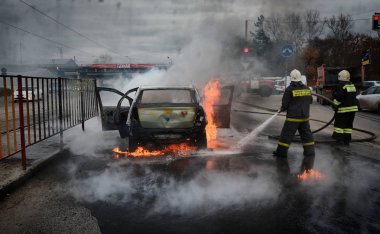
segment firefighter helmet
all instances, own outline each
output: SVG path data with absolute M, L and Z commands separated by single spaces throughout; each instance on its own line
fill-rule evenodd
M 295 69 L 291 71 L 290 76 L 290 80 L 294 82 L 298 82 L 301 81 L 301 74 L 299 70 Z
M 343 81 L 350 81 L 350 73 L 346 70 L 342 70 L 342 71 L 338 73 L 338 80 Z

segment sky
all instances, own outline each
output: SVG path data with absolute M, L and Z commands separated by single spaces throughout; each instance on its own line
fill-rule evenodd
M 104 54 L 110 55 L 114 63 L 146 63 L 150 62 L 167 63 L 180 57 L 187 46 L 198 40 L 197 45 L 206 51 L 212 43 L 217 43 L 221 40 L 226 40 L 230 37 L 244 35 L 244 23 L 247 18 L 251 29 L 255 19 L 261 14 L 268 15 L 277 14 L 282 15 L 289 12 L 302 12 L 307 9 L 318 9 L 323 17 L 343 13 L 350 13 L 355 20 L 355 30 L 360 32 L 371 33 L 371 24 L 369 20 L 373 12 L 380 9 L 380 2 L 376 0 L 330 0 L 285 0 L 281 1 L 271 0 L 196 0 L 189 1 L 181 0 L 80 0 L 22 0 L 90 39 L 91 41 L 80 36 L 40 14 L 19 0 L 0 0 L 0 42 L 3 46 L 0 50 L 1 56 L 0 63 L 46 63 L 52 59 L 59 58 L 61 47 L 64 58 L 75 58 L 79 64 L 93 63 L 98 56 Z M 47 41 L 4 24 L 4 22 L 36 34 L 55 42 Z

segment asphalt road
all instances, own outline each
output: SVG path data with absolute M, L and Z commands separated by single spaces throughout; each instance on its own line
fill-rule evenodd
M 315 160 L 303 160 L 301 144 L 292 144 L 288 160 L 277 160 L 270 155 L 277 143 L 266 136 L 279 134 L 284 119 L 278 116 L 261 135 L 251 140 L 250 144 L 243 147 L 236 147 L 241 139 L 270 116 L 240 111 L 259 111 L 252 106 L 234 102 L 232 115 L 232 129 L 219 131 L 219 140 L 224 147 L 185 157 L 173 156 L 140 159 L 118 158 L 110 150 L 118 144 L 115 134 L 100 134 L 95 126 L 93 131 L 87 131 L 85 136 L 73 136 L 73 143 L 68 145 L 70 152 L 62 155 L 61 159 L 45 169 L 19 189 L 0 201 L 0 233 L 95 233 L 99 232 L 106 233 L 380 233 L 380 163 L 379 143 L 352 143 L 350 147 L 317 144 Z M 274 96 L 269 99 L 248 95 L 242 97 L 241 102 L 277 107 L 280 96 Z M 302 181 L 297 176 L 305 166 L 312 167 L 321 174 L 321 178 Z M 329 108 L 313 104 L 312 111 L 313 117 L 327 121 L 331 115 Z M 379 132 L 379 126 L 372 120 L 358 117 L 355 121 L 356 126 Z M 332 129 L 327 129 L 318 134 L 316 138 L 328 138 Z M 319 123 L 312 123 L 313 128 L 319 127 Z

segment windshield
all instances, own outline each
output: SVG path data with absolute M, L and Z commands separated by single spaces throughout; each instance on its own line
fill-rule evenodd
M 191 91 L 186 89 L 170 89 L 166 90 L 144 90 L 141 96 L 140 103 L 146 104 L 151 103 L 195 103 L 193 96 Z

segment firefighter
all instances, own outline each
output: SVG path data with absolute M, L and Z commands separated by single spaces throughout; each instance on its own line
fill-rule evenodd
M 280 138 L 278 142 L 277 150 L 273 152 L 274 156 L 281 157 L 287 157 L 287 153 L 292 140 L 297 130 L 300 134 L 303 145 L 304 151 L 304 156 L 314 156 L 315 154 L 314 144 L 315 144 L 312 133 L 310 129 L 309 119 L 310 105 L 312 102 L 311 90 L 305 85 L 301 81 L 301 72 L 295 69 L 290 73 L 290 79 L 291 83 L 286 89 L 283 96 L 282 101 L 282 106 L 278 112 L 287 111 L 286 120 L 283 127 Z
M 358 102 L 356 98 L 356 87 L 350 81 L 350 73 L 346 70 L 342 70 L 338 75 L 339 85 L 333 92 L 333 101 L 337 108 L 335 116 L 334 131 L 332 136 L 336 141 L 339 144 L 349 145 L 351 141 L 351 136 L 355 114 L 358 110 Z

